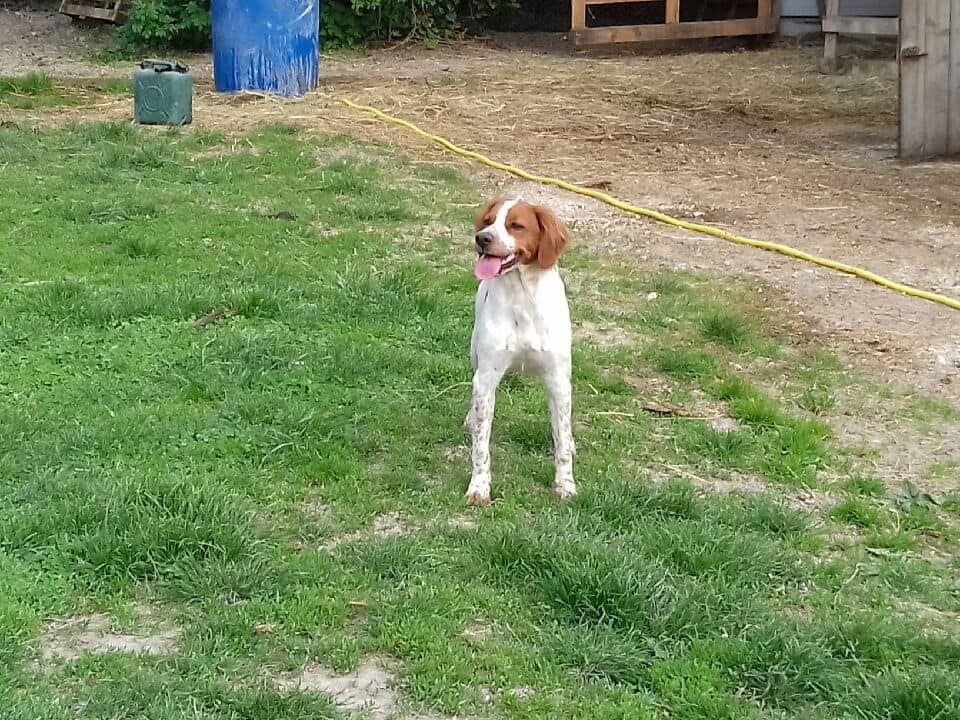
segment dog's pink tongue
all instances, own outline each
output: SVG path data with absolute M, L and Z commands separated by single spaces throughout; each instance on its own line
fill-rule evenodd
M 482 256 L 478 261 L 475 267 L 474 273 L 477 279 L 482 281 L 491 279 L 497 276 L 500 270 L 502 262 L 501 258 L 489 256 Z

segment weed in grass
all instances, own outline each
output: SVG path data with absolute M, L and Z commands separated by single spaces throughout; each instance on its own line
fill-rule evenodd
M 878 498 L 882 498 L 886 496 L 888 491 L 884 483 L 879 479 L 867 476 L 857 475 L 846 482 L 844 486 L 846 491 L 859 496 Z
M 643 279 L 643 287 L 649 292 L 655 292 L 659 295 L 668 296 L 686 295 L 691 291 L 690 284 L 677 274 L 673 273 L 659 273 L 648 278 Z
M 901 531 L 887 531 L 883 532 L 878 532 L 868 535 L 865 541 L 865 547 L 872 549 L 881 549 L 896 552 L 907 552 L 916 550 L 919 546 L 918 540 L 912 533 Z
M 728 401 L 746 401 L 758 397 L 757 390 L 749 383 L 743 379 L 735 375 L 726 375 L 716 379 L 716 381 L 706 385 L 705 390 L 718 399 Z
M 748 497 L 738 519 L 737 523 L 755 530 L 771 534 L 777 537 L 788 538 L 802 537 L 808 530 L 809 522 L 804 514 L 779 503 L 756 497 Z
M 764 434 L 765 448 L 762 460 L 758 463 L 758 469 L 769 478 L 792 485 L 812 486 L 817 484 L 819 471 L 830 462 L 830 452 L 824 440 L 824 426 L 808 423 L 799 424 L 778 429 Z
M 951 532 L 949 527 L 932 509 L 923 507 L 915 507 L 907 511 L 900 511 L 899 516 L 899 524 L 905 531 L 931 535 L 940 535 Z
M 677 379 L 686 380 L 702 379 L 708 380 L 718 372 L 718 363 L 713 356 L 703 351 L 689 349 L 681 347 L 656 347 L 646 352 L 645 356 L 659 370 Z
M 796 403 L 803 409 L 817 415 L 821 415 L 835 408 L 837 404 L 837 400 L 836 395 L 832 389 L 827 386 L 815 384 L 805 388 Z
M 142 238 L 130 237 L 120 240 L 118 250 L 129 258 L 156 258 L 162 255 L 163 251 L 159 243 L 154 240 Z
M 754 332 L 743 316 L 729 310 L 714 310 L 702 318 L 700 324 L 701 334 L 707 339 L 733 349 L 740 349 L 746 346 L 753 340 Z
M 754 465 L 757 448 L 752 436 L 744 431 L 722 432 L 714 429 L 704 422 L 692 421 L 679 424 L 673 435 L 681 458 L 695 461 L 699 459 L 732 469 L 745 470 Z
M 783 414 L 778 403 L 770 398 L 755 392 L 748 395 L 731 398 L 729 406 L 731 416 L 744 423 L 759 430 L 773 430 L 794 425 Z
M 884 525 L 881 513 L 877 508 L 870 505 L 858 498 L 847 498 L 831 510 L 829 515 L 832 519 L 857 526 L 862 528 L 877 529 Z
M 901 510 L 908 513 L 915 509 L 929 509 L 937 506 L 937 500 L 928 492 L 919 488 L 911 482 L 904 483 L 899 492 L 895 495 L 894 500 L 897 507 Z

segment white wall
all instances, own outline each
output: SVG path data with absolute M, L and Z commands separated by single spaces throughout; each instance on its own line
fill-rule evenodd
M 868 15 L 894 17 L 899 14 L 900 0 L 840 0 L 840 13 L 848 15 Z M 817 0 L 781 0 L 781 17 L 806 17 L 815 18 L 817 14 Z
M 780 29 L 781 35 L 792 36 L 820 32 L 820 27 L 818 17 L 817 0 L 780 0 L 781 25 Z M 900 0 L 840 0 L 840 14 L 888 17 L 896 17 L 900 10 Z

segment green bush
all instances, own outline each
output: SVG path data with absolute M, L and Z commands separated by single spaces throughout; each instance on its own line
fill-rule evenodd
M 209 0 L 136 0 L 130 10 L 126 23 L 117 30 L 122 47 L 130 50 L 172 48 L 179 49 L 201 49 L 209 46 L 211 32 Z
M 450 36 L 463 29 L 478 30 L 484 22 L 498 11 L 515 6 L 516 0 L 351 0 L 324 0 L 321 4 L 321 27 L 323 48 L 355 46 L 369 42 L 411 37 L 418 39 L 436 39 Z M 118 39 L 123 49 L 132 52 L 144 50 L 175 49 L 193 50 L 209 47 L 211 34 L 210 0 L 135 0 L 127 21 L 118 31 Z

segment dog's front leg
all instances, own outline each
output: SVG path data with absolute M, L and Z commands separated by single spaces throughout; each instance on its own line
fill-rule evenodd
M 468 502 L 473 505 L 486 505 L 490 503 L 491 495 L 491 467 L 490 444 L 495 405 L 496 391 L 504 372 L 493 368 L 479 368 L 474 374 L 471 406 L 467 420 L 472 436 L 472 476 L 466 495 Z
M 555 473 L 554 490 L 559 499 L 568 499 L 577 494 L 573 471 L 573 462 L 575 454 L 575 445 L 572 428 L 572 389 L 569 370 L 563 369 L 559 372 L 548 373 L 544 380 L 548 394 L 555 459 Z

